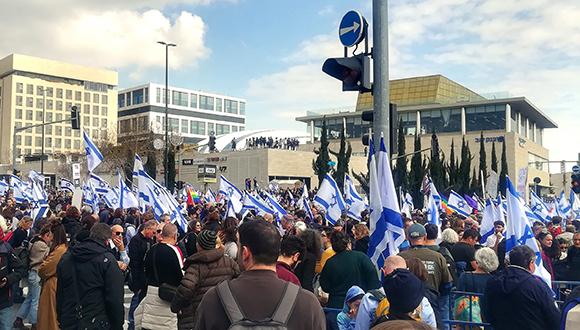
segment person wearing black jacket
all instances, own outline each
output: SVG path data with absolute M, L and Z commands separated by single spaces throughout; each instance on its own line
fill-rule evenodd
M 26 267 L 12 252 L 12 247 L 7 243 L 0 239 L 0 329 L 12 329 L 13 314 L 12 303 L 13 303 L 12 286 L 25 276 L 26 272 Z
M 94 225 L 91 229 L 89 238 L 76 244 L 63 256 L 57 267 L 57 277 L 56 308 L 58 321 L 62 330 L 73 329 L 123 329 L 124 313 L 123 301 L 124 291 L 123 287 L 124 277 L 108 247 L 108 242 L 112 236 L 111 228 L 105 224 L 100 223 Z
M 515 246 L 509 253 L 509 264 L 505 270 L 497 276 L 488 280 L 481 303 L 484 320 L 490 323 L 495 330 L 512 329 L 545 330 L 559 329 L 560 321 L 560 312 L 557 307 L 551 290 L 546 283 L 533 275 L 536 266 L 535 261 L 536 257 L 534 252 L 529 246 Z
M 313 287 L 316 263 L 320 260 L 322 252 L 322 241 L 320 236 L 316 230 L 308 229 L 300 233 L 299 237 L 304 240 L 306 247 L 306 252 L 303 259 L 295 268 L 294 272 L 300 281 L 303 288 L 311 292 L 315 292 Z
M 156 234 L 157 224 L 156 220 L 149 220 L 142 225 L 141 231 L 132 238 L 128 246 L 129 264 L 129 269 L 130 273 L 128 286 L 134 294 L 130 306 L 128 314 L 129 330 L 134 329 L 134 312 L 137 306 L 146 295 L 147 283 L 145 273 L 145 266 L 144 262 L 146 254 L 149 249 L 154 243 L 153 238 Z

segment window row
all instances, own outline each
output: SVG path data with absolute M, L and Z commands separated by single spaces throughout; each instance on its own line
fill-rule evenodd
M 173 90 L 172 92 L 170 89 L 170 103 L 174 105 L 212 111 L 224 112 L 234 114 L 245 115 L 245 102 L 241 102 L 225 99 L 204 95 L 200 95 L 193 93 L 182 92 Z M 156 88 L 156 103 L 165 103 L 165 88 Z M 127 103 L 119 97 L 119 106 L 122 107 L 132 105 Z
M 32 84 L 26 84 L 26 94 L 30 95 L 34 95 L 36 91 L 36 96 L 45 96 L 50 98 L 54 97 L 62 99 L 64 98 L 69 100 L 73 100 L 73 94 L 75 101 L 79 101 L 84 100 L 84 102 L 90 102 L 104 104 L 108 104 L 108 95 L 106 94 L 93 93 L 89 92 L 75 91 L 67 89 L 40 86 L 36 85 L 36 90 Z M 16 93 L 24 93 L 24 83 L 16 83 Z

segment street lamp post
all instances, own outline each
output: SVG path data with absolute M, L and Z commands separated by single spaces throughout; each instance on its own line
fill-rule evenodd
M 158 43 L 165 46 L 165 138 L 164 161 L 164 178 L 166 187 L 168 187 L 169 177 L 168 169 L 169 167 L 169 153 L 168 144 L 169 146 L 168 129 L 169 126 L 168 121 L 168 100 L 169 96 L 168 85 L 168 51 L 169 47 L 173 47 L 177 46 L 176 44 L 164 42 L 165 41 L 158 41 Z

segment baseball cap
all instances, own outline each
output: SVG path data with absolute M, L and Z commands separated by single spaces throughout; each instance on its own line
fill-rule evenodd
M 412 225 L 411 225 L 408 230 L 409 236 L 412 238 L 417 238 L 421 237 L 426 236 L 426 231 L 424 226 L 420 224 L 416 223 Z

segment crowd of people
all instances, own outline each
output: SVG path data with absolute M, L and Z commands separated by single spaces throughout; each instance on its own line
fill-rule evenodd
M 246 141 L 247 145 L 247 148 L 252 149 L 266 148 L 275 149 L 297 150 L 299 146 L 300 142 L 297 138 L 283 138 L 261 137 L 254 137 L 250 138 Z
M 293 204 L 291 196 L 299 196 L 301 190 L 274 192 L 288 213 L 280 219 L 271 214 L 249 214 L 243 219 L 227 216 L 227 206 L 220 203 L 201 202 L 183 206 L 189 220 L 186 232 L 173 223 L 169 214 L 156 220 L 152 211 L 109 209 L 103 204 L 94 212 L 89 206 L 75 207 L 67 194 L 55 191 L 49 193 L 50 212 L 43 219 L 35 221 L 30 217 L 28 205 L 15 203 L 9 195 L 2 198 L 0 214 L 0 330 L 25 327 L 29 323 L 35 329 L 122 329 L 126 325 L 130 329 L 226 329 L 230 327 L 285 327 L 292 329 L 451 329 L 447 319 L 491 324 L 494 329 L 560 329 L 562 313 L 554 298 L 552 288 L 533 275 L 537 255 L 528 246 L 516 246 L 506 255 L 505 221 L 497 220 L 493 235 L 481 243 L 478 216 L 442 215 L 442 228 L 428 222 L 419 209 L 409 218 L 403 215 L 406 237 L 397 254 L 385 256 L 383 268 L 378 269 L 367 255 L 370 242 L 367 213 L 361 223 L 345 216 L 334 224 L 326 223 L 323 212 L 313 206 L 314 220 L 307 217 L 306 212 Z M 555 280 L 580 281 L 580 221 L 571 221 L 565 226 L 561 218 L 555 216 L 549 224 L 535 223 L 532 234 L 536 237 L 544 266 Z M 133 294 L 127 314 L 123 305 L 126 285 Z M 568 299 L 580 298 L 580 288 L 566 293 Z M 24 298 L 22 287 L 24 281 L 28 289 Z

